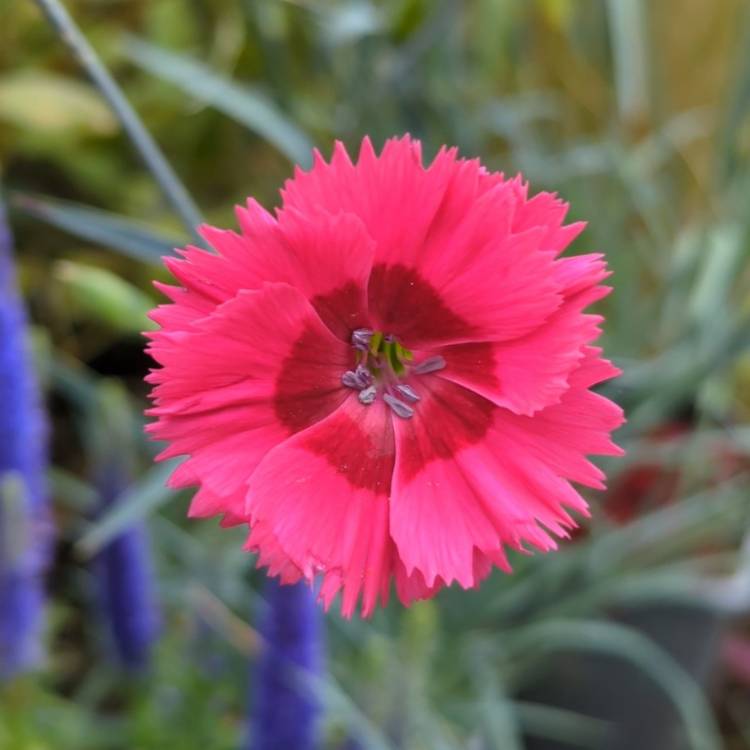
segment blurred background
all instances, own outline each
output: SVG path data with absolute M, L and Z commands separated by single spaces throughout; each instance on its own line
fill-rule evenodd
M 611 479 L 607 493 L 589 493 L 594 516 L 557 554 L 513 559 L 513 576 L 496 571 L 479 591 L 449 590 L 406 611 L 395 603 L 369 621 L 347 620 L 293 603 L 292 619 L 320 620 L 296 677 L 319 714 L 316 746 L 323 749 L 702 750 L 750 748 L 750 207 L 750 6 L 741 0 L 251 0 L 68 0 L 69 11 L 146 126 L 207 221 L 234 227 L 233 205 L 252 195 L 271 208 L 294 163 L 309 165 L 312 145 L 328 154 L 336 137 L 354 149 L 365 133 L 376 142 L 407 131 L 422 139 L 428 157 L 446 142 L 510 175 L 522 171 L 535 190 L 557 190 L 571 205 L 570 219 L 590 221 L 573 252 L 606 251 L 615 292 L 598 307 L 607 317 L 603 345 L 625 374 L 604 390 L 625 408 L 629 422 L 617 435 L 628 456 L 601 464 Z M 0 180 L 15 241 L 16 276 L 27 312 L 33 367 L 27 371 L 0 358 L 6 405 L 28 401 L 31 417 L 2 407 L 1 489 L 0 620 L 0 749 L 133 750 L 303 747 L 302 740 L 261 744 L 264 669 L 274 592 L 242 549 L 243 531 L 185 518 L 189 495 L 164 489 L 169 467 L 152 465 L 155 448 L 143 438 L 146 312 L 160 300 L 150 280 L 166 277 L 157 259 L 190 236 L 99 91 L 34 1 L 0 3 Z M 33 455 L 6 461 L 12 440 L 22 432 Z M 20 479 L 47 476 L 46 486 L 25 488 Z M 0 307 L 20 303 L 4 285 Z M 14 334 L 5 321 L 0 349 Z M 35 543 L 43 561 L 26 559 Z

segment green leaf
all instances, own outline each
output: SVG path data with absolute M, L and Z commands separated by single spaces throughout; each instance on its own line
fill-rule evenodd
M 511 750 L 524 750 L 518 720 L 518 715 L 508 697 L 496 669 L 493 668 L 490 656 L 481 642 L 475 644 L 471 650 L 473 663 L 472 678 L 478 698 L 477 706 L 480 723 L 485 733 L 489 746 Z
M 644 31 L 645 23 L 645 12 L 641 0 L 633 0 L 625 3 L 609 0 L 607 6 L 611 43 L 613 48 L 615 83 L 615 89 L 620 117 L 629 124 L 640 122 L 648 113 L 648 83 L 651 79 L 648 68 L 650 50 L 647 45 L 649 37 Z
M 701 267 L 693 289 L 687 301 L 687 312 L 695 321 L 706 329 L 706 335 L 711 336 L 720 319 L 728 317 L 732 312 L 726 309 L 731 299 L 731 289 L 742 269 L 742 262 L 746 260 L 743 231 L 740 225 L 718 225 L 708 233 L 707 244 L 701 259 Z
M 137 288 L 108 270 L 71 261 L 59 261 L 53 267 L 53 275 L 71 291 L 70 303 L 74 313 L 100 321 L 123 333 L 138 333 L 155 327 L 154 323 L 148 319 L 147 313 L 155 305 L 148 296 Z
M 331 674 L 326 674 L 319 676 L 301 672 L 298 677 L 308 686 L 315 695 L 319 696 L 325 706 L 327 714 L 331 717 L 345 723 L 352 733 L 362 745 L 365 750 L 393 750 L 393 746 L 382 732 L 359 708 Z
M 52 467 L 47 474 L 56 502 L 67 510 L 74 510 L 82 513 L 91 511 L 95 506 L 97 496 L 96 489 L 70 472 L 60 468 Z
M 711 709 L 701 689 L 689 674 L 666 652 L 647 637 L 628 627 L 610 622 L 591 620 L 554 620 L 527 626 L 515 636 L 509 639 L 508 648 L 519 653 L 536 652 L 538 656 L 550 651 L 579 651 L 601 653 L 621 658 L 632 663 L 664 690 L 665 695 L 672 701 L 684 725 L 686 737 L 692 750 L 721 750 L 723 746 Z
M 353 1 L 334 8 L 327 9 L 327 14 L 322 25 L 322 29 L 332 44 L 354 43 L 365 37 L 382 32 L 385 25 L 384 13 L 369 0 L 353 0 Z
M 547 705 L 514 701 L 513 706 L 519 723 L 525 733 L 576 747 L 597 750 L 606 746 L 608 734 L 611 726 L 608 722 L 569 710 Z
M 96 396 L 96 383 L 95 376 L 81 363 L 66 356 L 66 354 L 58 349 L 54 351 L 50 366 L 51 383 L 64 397 L 72 402 L 78 410 L 86 410 Z
M 185 244 L 184 238 L 172 238 L 124 217 L 73 203 L 13 191 L 10 197 L 10 205 L 15 209 L 90 242 L 110 248 L 136 260 L 155 264 L 160 263 L 163 256 L 172 255 L 174 248 Z
M 275 146 L 293 162 L 305 167 L 311 164 L 312 143 L 305 133 L 300 129 L 262 93 L 246 85 L 242 85 L 227 79 L 195 60 L 152 45 L 135 37 L 127 36 L 125 52 L 132 63 L 172 83 L 190 95 L 212 106 L 245 126 Z

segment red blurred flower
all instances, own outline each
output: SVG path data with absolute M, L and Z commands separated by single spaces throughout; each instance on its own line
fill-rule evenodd
M 626 524 L 644 514 L 678 501 L 682 478 L 682 467 L 674 460 L 670 462 L 663 454 L 671 450 L 675 452 L 695 438 L 695 428 L 688 418 L 665 423 L 652 430 L 644 440 L 644 454 L 652 449 L 652 455 L 633 464 L 612 482 L 603 503 L 604 514 L 617 524 Z M 733 446 L 730 440 L 719 435 L 708 443 L 705 450 L 710 458 L 710 474 L 705 478 L 712 486 L 726 480 L 746 468 L 746 460 Z

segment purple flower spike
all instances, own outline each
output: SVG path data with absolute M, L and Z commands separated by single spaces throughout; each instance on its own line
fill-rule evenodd
M 138 670 L 146 668 L 150 660 L 152 647 L 159 634 L 161 621 L 154 584 L 155 578 L 146 526 L 142 523 L 136 523 L 125 530 L 102 549 L 94 563 L 99 582 L 100 605 L 110 630 L 112 646 L 119 660 L 127 669 Z M 132 447 L 130 442 L 133 431 L 132 420 L 124 394 L 114 383 L 106 383 L 101 386 L 96 408 L 91 415 L 92 425 L 89 433 L 93 438 L 89 450 L 93 465 L 93 482 L 99 494 L 99 512 L 104 513 L 117 503 L 132 481 Z M 106 428 L 108 436 L 102 435 Z
M 150 551 L 144 527 L 135 526 L 111 542 L 101 554 L 98 562 L 102 584 L 102 599 L 109 619 L 114 645 L 119 659 L 126 667 L 136 670 L 145 668 L 149 664 L 152 647 L 159 631 L 160 620 L 152 592 L 152 576 Z
M 45 475 L 47 460 L 47 426 L 37 382 L 26 347 L 27 317 L 16 287 L 12 256 L 12 240 L 3 205 L 0 201 L 0 679 L 6 679 L 34 668 L 42 657 L 41 635 L 43 626 L 44 593 L 43 576 L 49 555 L 51 531 Z
M 320 671 L 322 664 L 322 648 L 321 641 L 322 617 L 313 592 L 307 584 L 281 585 L 274 579 L 269 579 L 266 588 L 267 609 L 261 621 L 260 632 L 263 639 L 262 649 L 254 676 L 253 688 L 255 697 L 250 724 L 250 739 L 246 747 L 250 750 L 280 750 L 287 747 L 296 750 L 313 750 L 317 745 L 317 723 L 320 712 L 320 706 L 304 683 L 305 674 L 314 675 Z

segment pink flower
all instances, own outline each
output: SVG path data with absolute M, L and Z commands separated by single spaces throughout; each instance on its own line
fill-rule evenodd
M 199 486 L 189 513 L 199 517 L 223 514 L 225 524 L 249 523 L 248 547 L 283 583 L 323 576 L 320 594 L 326 606 L 341 591 L 343 613 L 350 617 L 359 603 L 365 616 L 387 600 L 392 579 L 402 603 L 430 596 L 453 581 L 472 588 L 495 566 L 510 571 L 505 548 L 549 550 L 576 525 L 569 511 L 587 514 L 587 505 L 570 482 L 602 489 L 604 474 L 586 459 L 587 454 L 620 454 L 608 434 L 624 420 L 620 408 L 588 388 L 619 373 L 592 345 L 602 318 L 582 311 L 610 290 L 598 284 L 608 275 L 601 254 L 558 258 L 584 224 L 562 225 L 568 206 L 547 192 L 528 198 L 525 182 L 485 170 L 477 160 L 459 160 L 455 149 L 442 149 L 428 168 L 422 166 L 420 144 L 407 137 L 388 141 L 379 157 L 365 138 L 356 165 L 339 143 L 329 164 L 318 153 L 311 172 L 298 171 L 282 190 L 283 206 L 274 217 L 253 200 L 237 211 L 241 234 L 205 226 L 201 232 L 216 254 L 192 247 L 165 261 L 180 286 L 159 286 L 172 301 L 152 313 L 162 329 L 153 335 L 149 350 L 161 367 L 150 374 L 154 399 L 152 435 L 171 444 L 159 457 L 189 456 L 170 479 L 173 487 Z

